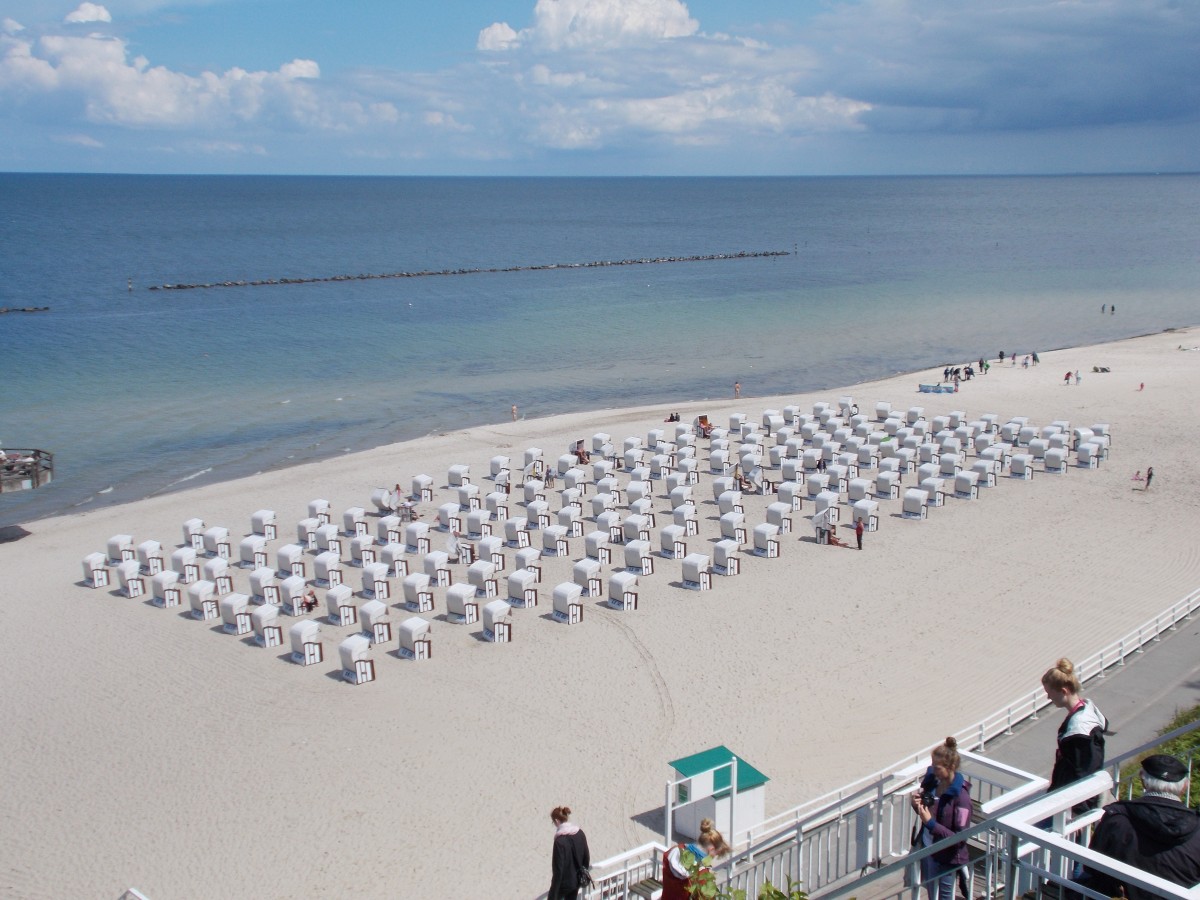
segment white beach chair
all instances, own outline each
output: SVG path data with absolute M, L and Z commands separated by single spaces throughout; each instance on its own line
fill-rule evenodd
M 538 606 L 538 594 L 537 587 L 539 579 L 535 571 L 523 568 L 519 568 L 510 573 L 507 577 L 506 581 L 508 602 L 511 606 L 528 608 Z
M 343 680 L 351 684 L 358 685 L 371 682 L 375 680 L 374 662 L 368 656 L 371 645 L 371 639 L 361 634 L 354 634 L 344 639 L 339 646 L 339 656 L 341 664 Z
M 583 607 L 580 601 L 582 591 L 580 587 L 572 582 L 564 582 L 555 587 L 552 595 L 553 609 L 553 618 L 557 621 L 572 625 L 582 622 L 583 614 Z
M 432 654 L 431 627 L 429 622 L 417 616 L 407 618 L 398 626 L 398 655 L 403 659 L 418 661 L 430 659 Z
M 622 611 L 636 611 L 638 607 L 638 597 L 639 577 L 637 573 L 627 571 L 613 572 L 609 580 L 607 605 L 611 608 Z

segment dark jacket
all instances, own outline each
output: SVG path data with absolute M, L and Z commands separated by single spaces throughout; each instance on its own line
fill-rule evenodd
M 552 880 L 548 895 L 548 900 L 560 900 L 560 898 L 575 898 L 580 886 L 579 877 L 581 868 L 590 868 L 590 853 L 585 834 L 577 828 L 574 832 L 556 834 L 553 841 L 552 858 Z
M 1090 700 L 1085 700 L 1067 715 L 1058 730 L 1056 759 L 1051 776 L 1049 790 L 1053 791 L 1093 774 L 1103 768 L 1105 755 L 1105 741 L 1104 734 L 1108 726 L 1107 720 Z M 1094 798 L 1073 808 L 1076 814 L 1095 808 L 1099 805 L 1099 798 Z
M 1089 847 L 1094 850 L 1177 884 L 1190 887 L 1200 882 L 1200 817 L 1176 800 L 1155 796 L 1109 804 L 1096 828 Z M 1100 872 L 1085 870 L 1084 884 L 1100 892 L 1115 895 L 1121 885 L 1118 881 Z M 1148 900 L 1159 895 L 1132 887 L 1125 887 L 1126 893 L 1131 900 Z
M 973 811 L 970 795 L 971 782 L 960 772 L 955 775 L 946 791 L 937 797 L 932 818 L 923 827 L 928 831 L 929 843 L 937 842 L 969 827 Z M 963 866 L 970 860 L 966 841 L 938 851 L 931 856 L 941 866 Z M 923 779 L 921 787 L 922 793 L 930 793 L 936 789 L 937 779 L 931 769 Z

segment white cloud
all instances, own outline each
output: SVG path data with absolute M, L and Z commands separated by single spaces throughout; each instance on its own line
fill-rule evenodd
M 694 35 L 700 27 L 681 0 L 537 0 L 532 27 L 516 32 L 506 23 L 495 23 L 481 31 L 477 43 L 478 49 L 491 51 L 504 50 L 526 44 L 549 50 L 572 48 L 611 49 Z
M 484 51 L 497 51 L 507 49 L 519 42 L 519 34 L 506 23 L 494 23 L 480 32 L 477 42 L 477 49 Z
M 97 35 L 78 37 L 46 35 L 36 44 L 11 38 L 0 39 L 0 97 L 8 88 L 32 92 L 57 92 L 80 99 L 86 120 L 96 123 L 141 127 L 214 127 L 233 122 L 248 122 L 266 114 L 279 119 L 333 126 L 337 115 L 313 113 L 323 103 L 314 95 L 312 86 L 321 73 L 315 61 L 296 59 L 271 72 L 234 68 L 222 73 L 206 72 L 193 76 L 150 64 L 144 56 L 129 58 L 125 40 Z
M 57 139 L 60 143 L 64 143 L 94 149 L 102 149 L 104 144 L 91 136 L 83 134 L 71 134 L 62 136 Z
M 64 22 L 72 24 L 102 22 L 111 24 L 112 20 L 110 13 L 104 6 L 85 1 L 75 10 L 65 17 Z
M 0 23 L 0 27 L 6 34 L 13 35 L 25 30 L 24 26 L 12 19 L 5 17 Z

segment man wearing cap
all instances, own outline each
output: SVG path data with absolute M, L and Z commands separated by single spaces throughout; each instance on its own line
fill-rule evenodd
M 1143 759 L 1141 774 L 1144 796 L 1134 800 L 1116 802 L 1107 806 L 1090 843 L 1091 849 L 1177 884 L 1190 887 L 1200 882 L 1200 817 L 1180 801 L 1188 787 L 1189 775 L 1187 766 L 1173 756 L 1158 754 Z M 1118 897 L 1120 890 L 1131 900 L 1157 897 L 1154 893 L 1136 887 L 1123 885 L 1109 875 L 1086 869 L 1081 883 L 1099 892 Z

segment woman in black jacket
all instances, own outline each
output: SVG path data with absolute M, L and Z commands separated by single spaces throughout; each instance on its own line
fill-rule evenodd
M 565 806 L 553 808 L 550 816 L 555 828 L 552 853 L 552 881 L 546 900 L 576 900 L 580 889 L 583 885 L 583 872 L 590 868 L 590 852 L 585 834 L 575 825 L 569 822 L 570 808 Z

